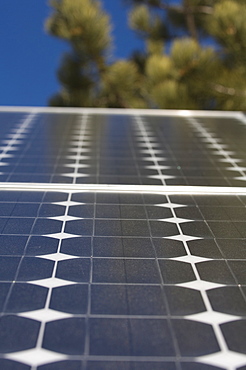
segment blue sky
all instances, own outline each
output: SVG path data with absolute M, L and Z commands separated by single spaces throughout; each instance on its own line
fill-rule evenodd
M 61 55 L 70 48 L 65 42 L 47 35 L 44 30 L 44 22 L 50 12 L 50 8 L 47 4 L 47 0 L 0 0 L 0 48 L 1 52 L 0 61 L 0 105 L 15 106 L 46 106 L 48 98 L 60 89 L 56 76 L 56 71 L 59 65 Z M 122 4 L 122 0 L 103 0 L 104 7 L 111 15 L 114 26 L 114 31 L 115 47 L 114 54 L 116 58 L 123 58 L 128 56 L 133 49 L 141 48 L 142 44 L 131 31 L 127 28 L 126 13 L 126 9 Z

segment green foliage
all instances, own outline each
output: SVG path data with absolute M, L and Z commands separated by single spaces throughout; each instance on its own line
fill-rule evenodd
M 187 68 L 187 66 L 195 66 L 198 62 L 199 58 L 200 48 L 197 42 L 194 40 L 187 38 L 185 39 L 178 39 L 174 41 L 171 51 L 171 57 L 173 61 L 175 66 L 178 68 Z
M 46 23 L 46 29 L 52 35 L 67 41 L 71 49 L 63 58 L 57 74 L 62 87 L 60 92 L 50 99 L 50 104 L 58 106 L 142 108 L 246 110 L 246 3 L 242 0 L 180 0 L 178 4 L 175 0 L 121 0 L 131 6 L 129 14 L 129 25 L 147 44 L 144 52 L 136 52 L 127 60 L 112 61 L 109 56 L 113 48 L 111 32 L 112 28 L 109 16 L 103 9 L 103 1 L 93 0 L 51 0 L 50 4 L 53 11 Z M 213 41 L 210 47 L 206 46 L 208 40 Z
M 129 26 L 137 32 L 138 32 L 140 36 L 145 38 L 147 37 L 154 40 L 164 40 L 167 36 L 167 30 L 165 24 L 159 15 L 153 12 L 151 12 L 149 8 L 145 5 L 138 5 L 140 6 L 135 6 L 129 14 Z
M 135 7 L 130 14 L 129 19 L 129 24 L 131 28 L 137 31 L 142 32 L 144 36 L 149 33 L 150 30 L 151 16 L 148 9 L 146 5 L 140 5 L 142 6 Z
M 163 55 L 153 55 L 148 58 L 146 65 L 146 75 L 149 82 L 152 85 L 158 84 L 161 81 L 172 78 L 174 74 L 173 64 L 171 59 L 167 56 Z
M 164 51 L 164 47 L 163 40 L 148 39 L 146 43 L 147 47 L 147 50 L 150 55 L 153 54 L 158 55 L 162 55 Z
M 245 23 L 246 15 L 246 4 L 242 2 L 240 3 L 236 1 L 228 0 L 224 0 L 214 6 L 214 12 L 209 21 L 209 29 L 212 35 L 221 43 L 223 47 L 227 49 L 229 53 L 233 54 L 236 59 L 244 60 L 246 63 L 245 51 L 246 53 L 246 21 Z
M 46 23 L 46 27 L 49 33 L 53 35 L 64 39 L 70 42 L 72 45 L 78 52 L 82 52 L 92 57 L 97 57 L 105 52 L 111 43 L 111 38 L 110 36 L 111 28 L 109 16 L 101 10 L 101 3 L 97 1 L 85 0 L 52 0 L 50 4 L 55 10 Z
M 152 91 L 152 95 L 155 101 L 159 108 L 167 109 L 196 109 L 197 105 L 190 99 L 187 87 L 185 85 L 178 82 L 174 80 L 168 80 L 155 86 Z
M 111 65 L 104 76 L 103 81 L 103 88 L 102 95 L 107 98 L 107 106 L 112 107 L 117 107 L 119 106 L 127 108 L 127 107 L 132 108 L 147 107 L 141 97 L 141 85 L 140 76 L 137 69 L 136 65 L 131 61 L 127 61 L 121 60 Z

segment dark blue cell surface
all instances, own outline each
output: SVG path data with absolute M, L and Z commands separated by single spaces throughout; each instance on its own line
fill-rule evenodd
M 35 220 L 34 218 L 10 218 L 5 220 L 5 224 L 2 230 L 2 233 L 5 234 L 20 234 L 20 235 L 24 234 L 28 234 L 30 233 Z
M 93 266 L 93 282 L 112 283 L 160 283 L 160 277 L 158 271 L 157 266 L 154 260 L 146 260 L 136 259 L 132 260 L 130 259 L 125 261 L 121 259 L 95 259 Z
M 12 287 L 6 306 L 5 311 L 9 313 L 16 313 L 36 310 L 44 308 L 48 292 L 47 288 L 31 284 L 23 283 L 15 283 Z
M 96 257 L 124 257 L 155 258 L 155 252 L 150 238 L 128 238 L 124 237 L 119 238 L 115 237 L 114 238 L 106 237 L 93 237 L 93 255 Z
M 30 349 L 35 347 L 38 336 L 40 324 L 39 322 L 21 317 L 9 315 L 0 317 L 0 349 L 1 353 L 8 353 Z
M 43 279 L 48 278 L 52 276 L 52 274 L 54 263 L 53 261 L 48 260 L 40 258 L 30 257 L 24 257 L 21 262 L 17 277 L 18 282 L 19 281 L 29 281 Z
M 1 235 L 0 238 L 0 254 L 1 256 L 6 255 L 17 255 L 15 256 L 23 255 L 26 244 L 28 238 L 27 236 L 23 236 L 17 235 L 19 236 L 11 235 Z
M 0 368 L 4 369 L 5 370 L 30 370 L 31 368 L 31 367 L 25 364 L 19 362 L 8 360 L 10 359 L 5 359 L 1 358 L 0 361 Z
M 49 307 L 55 310 L 75 314 L 86 314 L 88 307 L 88 295 L 89 293 L 87 285 L 77 284 L 73 285 L 65 286 L 53 289 L 50 303 Z
M 60 353 L 72 355 L 81 355 L 84 353 L 85 335 L 86 334 L 85 327 L 85 320 L 78 318 L 73 318 L 69 319 L 57 320 L 46 324 L 43 343 L 43 348 Z
M 70 260 L 60 261 L 58 264 L 57 270 L 56 277 L 67 280 L 77 282 L 88 282 L 90 278 L 90 274 L 91 262 L 89 258 L 81 259 L 83 258 L 75 258 Z
M 153 115 L 126 111 L 120 113 L 54 110 L 42 113 L 36 108 L 22 113 L 0 113 L 0 158 L 2 187 L 11 190 L 0 191 L 0 368 L 8 370 L 162 370 L 217 370 L 229 367 L 244 369 L 245 341 L 246 283 L 245 276 L 246 246 L 245 242 L 246 198 L 245 182 L 246 170 L 245 149 L 246 127 L 240 114 L 228 112 L 220 117 L 218 113 L 177 115 L 163 111 Z M 223 188 L 223 195 L 212 195 L 219 187 L 230 187 L 236 195 L 230 194 Z M 211 195 L 198 195 L 194 191 L 200 189 L 205 186 Z M 187 190 L 186 185 L 199 186 L 187 195 L 180 193 Z M 224 341 L 229 349 L 221 352 L 220 345 Z M 166 185 L 175 186 L 167 191 Z M 125 185 L 138 185 L 130 189 Z M 123 185 L 116 189 L 113 185 Z
M 33 256 L 44 255 L 56 253 L 58 248 L 59 242 L 59 240 L 46 236 L 31 236 L 28 240 L 28 242 L 26 246 L 25 253 L 26 255 Z
M 0 262 L 0 280 L 3 281 L 11 281 L 15 279 L 17 272 L 18 267 L 20 263 L 20 257 L 1 257 Z
M 38 367 L 38 370 L 68 370 L 66 369 L 73 370 L 81 370 L 83 369 L 83 365 L 81 361 L 74 361 L 70 360 L 72 361 L 63 361 L 55 362 L 44 365 Z
M 63 240 L 61 246 L 61 252 L 70 255 L 79 256 L 90 257 L 92 252 L 92 238 L 90 237 L 73 237 L 75 238 L 71 238 Z
M 246 354 L 245 334 L 246 326 L 246 321 L 245 319 L 243 320 L 237 320 L 223 324 L 222 324 L 221 328 L 226 340 L 226 342 L 230 350 Z
M 201 356 L 210 354 L 216 352 L 220 350 L 215 334 L 211 325 L 206 324 L 189 320 L 179 319 L 181 320 L 172 320 L 172 324 L 178 343 L 180 349 L 181 355 L 186 356 Z
M 67 221 L 65 229 L 65 232 L 68 233 L 77 235 L 90 236 L 91 236 L 92 233 L 93 223 L 91 220 L 76 220 L 74 221 Z

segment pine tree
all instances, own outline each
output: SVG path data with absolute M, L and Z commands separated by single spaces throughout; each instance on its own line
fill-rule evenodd
M 178 3 L 174 1 L 156 0 L 128 0 L 133 6 L 130 16 L 130 25 L 142 37 L 146 40 L 145 69 L 144 73 L 150 96 L 156 106 L 160 108 L 205 109 L 246 110 L 246 65 L 245 61 L 246 31 L 246 2 L 239 0 L 183 0 Z M 209 40 L 211 47 L 206 46 Z M 165 53 L 165 47 L 170 50 Z
M 109 58 L 112 48 L 111 25 L 109 17 L 103 10 L 100 1 L 90 0 L 51 0 L 50 4 L 54 11 L 46 22 L 46 29 L 52 35 L 58 37 L 67 41 L 71 47 L 71 51 L 63 56 L 62 62 L 58 72 L 58 78 L 62 86 L 62 91 L 50 99 L 50 105 L 56 106 L 95 107 L 123 107 L 121 108 L 141 106 L 146 107 L 145 103 L 141 96 L 141 79 L 136 66 L 132 61 L 122 60 L 109 64 Z
M 46 23 L 46 28 L 51 35 L 64 39 L 69 43 L 71 51 L 64 56 L 57 75 L 62 86 L 62 91 L 50 99 L 50 104 L 58 106 L 80 106 L 136 108 L 207 109 L 246 110 L 246 22 L 246 4 L 241 0 L 182 0 L 178 2 L 173 0 L 125 0 L 126 5 L 130 5 L 129 25 L 145 42 L 146 47 L 144 52 L 134 52 L 128 60 L 110 61 L 112 50 L 111 22 L 109 16 L 103 11 L 102 2 L 95 0 L 51 0 L 52 13 Z

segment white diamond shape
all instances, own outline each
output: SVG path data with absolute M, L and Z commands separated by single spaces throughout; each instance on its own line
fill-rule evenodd
M 210 143 L 207 144 L 207 147 L 212 149 L 213 148 L 225 149 L 228 148 L 228 145 L 224 144 L 217 143 L 217 139 L 213 140 L 210 140 Z
M 37 285 L 42 286 L 48 288 L 54 288 L 62 286 L 71 285 L 75 283 L 73 282 L 57 278 L 48 278 L 46 279 L 42 279 L 28 282 L 35 285 Z
M 90 176 L 88 174 L 76 173 L 63 173 L 59 175 L 62 176 L 74 178 L 86 177 Z
M 148 176 L 148 178 L 161 179 L 165 179 L 163 180 L 168 179 L 175 178 L 175 176 L 167 175 L 152 175 Z
M 138 146 L 143 148 L 145 147 L 147 148 L 151 146 L 151 148 L 152 148 L 156 147 L 154 148 L 160 147 L 160 144 L 155 142 L 148 143 L 144 142 L 140 142 L 139 144 L 138 142 Z
M 197 263 L 212 260 L 209 258 L 204 258 L 196 256 L 191 255 L 187 255 L 185 256 L 170 258 L 171 260 L 175 260 L 188 263 Z
M 65 215 L 64 216 L 60 216 L 48 217 L 48 219 L 52 219 L 64 222 L 69 221 L 77 220 L 79 219 L 83 219 L 80 217 L 76 217 Z
M 18 314 L 18 316 L 26 317 L 27 318 L 42 322 L 49 322 L 51 321 L 65 319 L 73 316 L 73 315 L 58 311 L 50 309 L 41 309 L 39 310 L 31 311 Z
M 39 258 L 42 258 L 54 261 L 59 261 L 66 260 L 70 259 L 79 258 L 79 257 L 66 254 L 60 253 L 52 253 L 54 254 L 40 255 Z
M 202 280 L 196 280 L 188 282 L 177 284 L 177 286 L 179 286 L 187 288 L 201 291 L 205 291 L 208 290 L 225 286 L 224 284 L 214 283 Z
M 2 146 L 1 145 L 0 150 L 5 151 L 6 149 L 9 150 L 14 151 L 15 150 L 19 150 L 19 148 L 17 147 L 15 147 L 11 145 L 12 146 L 7 147 L 9 146 Z
M 12 145 L 10 144 L 15 141 L 14 136 L 13 134 L 13 139 L 6 139 L 1 141 L 2 144 L 6 144 L 6 146 Z
M 66 167 L 77 168 L 82 168 L 89 167 L 89 165 L 87 164 L 71 163 L 73 164 L 70 163 L 68 164 L 63 165 Z
M 144 153 L 151 154 L 149 153 L 154 154 L 158 154 L 163 152 L 163 151 L 159 149 L 155 149 L 149 148 L 151 149 L 143 149 L 139 151 L 142 153 Z
M 5 153 L 1 153 L 0 156 L 0 158 L 9 158 L 14 156 L 15 155 Z
M 185 318 L 196 321 L 201 322 L 208 324 L 215 324 L 219 325 L 224 323 L 240 319 L 240 317 L 212 311 L 210 312 L 208 311 L 200 313 L 186 316 L 185 317 Z
M 234 179 L 239 180 L 246 181 L 246 176 L 243 176 L 239 177 L 234 177 Z
M 155 155 L 154 159 L 151 155 L 151 157 L 147 157 L 141 158 L 145 161 L 150 161 L 154 162 L 158 161 L 157 162 L 161 161 L 165 161 L 168 159 L 164 157 L 156 157 Z
M 175 217 L 173 217 L 171 218 L 163 219 L 159 219 L 159 221 L 164 221 L 172 223 L 182 223 L 194 221 L 194 220 L 187 219 Z
M 66 206 L 64 207 L 68 207 L 76 205 L 83 205 L 84 203 L 77 202 L 71 201 L 63 201 L 61 202 L 54 202 L 51 204 Z
M 170 166 L 158 165 L 153 165 L 149 166 L 144 166 L 149 169 L 160 170 L 164 170 L 172 168 Z
M 207 142 L 216 142 L 214 143 L 218 142 L 220 142 L 223 140 L 219 138 L 214 138 L 209 135 L 210 134 L 205 135 L 207 134 L 203 134 L 206 136 L 200 135 L 198 136 L 200 136 L 202 141 Z
M 218 152 L 213 152 L 214 155 L 222 155 L 226 156 L 233 155 L 236 153 L 233 151 L 222 150 L 224 149 L 220 150 L 216 151 Z
M 212 365 L 222 367 L 220 366 L 225 366 L 226 369 L 230 370 L 234 370 L 239 367 L 246 365 L 246 355 L 245 355 L 231 351 L 227 350 L 229 351 L 222 351 L 218 353 L 208 355 L 196 358 L 196 361 Z
M 155 204 L 155 206 L 168 208 L 172 209 L 170 208 L 174 208 L 187 207 L 187 205 L 180 204 L 170 203 L 164 203 L 162 204 Z
M 27 350 L 13 353 L 9 354 L 6 354 L 5 357 L 6 358 L 13 360 L 32 366 L 39 366 L 48 363 L 50 363 L 67 359 L 68 357 L 65 355 L 50 351 L 40 348 L 35 348 L 33 349 Z
M 68 152 L 67 155 L 80 156 L 84 156 L 85 152 L 85 151 L 87 152 L 91 150 L 92 149 L 86 149 L 88 150 L 83 149 L 79 147 L 71 147 L 73 148 L 68 148 Z
M 223 158 L 218 160 L 221 162 L 227 162 L 231 163 L 242 162 L 242 160 L 241 159 L 231 158 Z
M 78 237 L 78 235 L 66 233 L 56 233 L 52 234 L 48 234 L 43 236 L 54 238 L 57 239 L 62 239 L 60 240 L 71 238 Z
M 89 156 L 75 155 L 67 155 L 66 158 L 70 159 L 79 160 L 90 159 L 90 158 Z
M 240 167 L 236 165 L 235 167 L 228 167 L 226 168 L 227 170 L 240 172 L 241 171 L 246 171 L 246 167 Z
M 178 235 L 168 237 L 164 237 L 165 239 L 169 239 L 176 240 L 184 242 L 196 240 L 203 239 L 199 237 L 196 237 L 185 235 L 180 234 Z
M 15 134 L 18 135 L 18 136 L 19 137 L 14 139 L 18 139 L 21 138 L 26 137 L 26 134 L 20 132 L 20 133 Z M 12 138 L 13 138 L 13 134 L 8 134 L 5 136 Z

